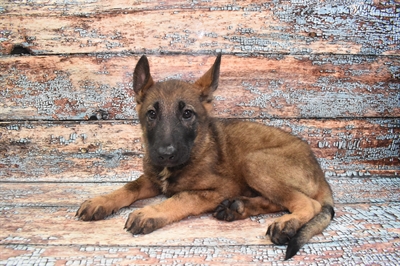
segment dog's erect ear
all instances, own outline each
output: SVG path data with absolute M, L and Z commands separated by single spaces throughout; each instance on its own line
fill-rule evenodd
M 220 68 L 221 58 L 221 54 L 219 54 L 216 59 L 212 67 L 199 79 L 195 82 L 195 85 L 199 86 L 201 90 L 201 97 L 202 101 L 206 100 L 208 101 L 212 100 L 212 93 L 217 89 L 219 80 Z
M 154 83 L 152 78 L 150 74 L 150 70 L 148 61 L 146 56 L 144 55 L 143 55 L 138 62 L 135 68 L 133 76 L 133 88 L 136 96 L 136 100 L 139 104 L 141 102 L 144 95 L 149 87 L 151 87 Z

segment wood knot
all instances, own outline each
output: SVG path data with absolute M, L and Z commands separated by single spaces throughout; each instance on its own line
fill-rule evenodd
M 108 111 L 104 110 L 99 110 L 95 111 L 88 119 L 89 120 L 107 120 L 109 118 L 109 114 Z

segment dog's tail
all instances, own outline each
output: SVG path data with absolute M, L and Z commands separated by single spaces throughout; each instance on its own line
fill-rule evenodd
M 285 260 L 287 260 L 294 256 L 304 244 L 305 244 L 315 235 L 320 233 L 327 227 L 334 216 L 334 211 L 333 206 L 329 205 L 324 205 L 320 213 L 319 213 L 308 222 L 300 228 L 296 234 L 289 242 L 286 253 Z

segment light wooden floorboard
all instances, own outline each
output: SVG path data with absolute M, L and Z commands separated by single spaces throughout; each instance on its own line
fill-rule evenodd
M 230 264 L 251 262 L 256 263 L 282 260 L 285 248 L 273 245 L 265 235 L 266 228 L 278 214 L 257 216 L 246 220 L 229 223 L 216 220 L 209 215 L 188 218 L 147 235 L 133 236 L 122 229 L 128 213 L 135 208 L 126 209 L 103 221 L 91 222 L 78 221 L 75 217 L 76 208 L 56 207 L 2 207 L 0 219 L 2 230 L 0 234 L 1 264 L 15 265 L 25 259 L 30 263 L 39 261 L 76 263 L 87 261 L 100 262 L 104 259 L 105 264 L 124 263 L 146 264 L 179 263 L 197 263 L 204 264 L 225 263 Z M 334 263 L 345 265 L 356 264 L 371 264 L 388 265 L 400 262 L 398 250 L 400 243 L 399 215 L 400 207 L 399 203 L 381 204 L 339 204 L 336 208 L 336 217 L 322 235 L 316 236 L 287 264 L 312 262 L 325 264 Z

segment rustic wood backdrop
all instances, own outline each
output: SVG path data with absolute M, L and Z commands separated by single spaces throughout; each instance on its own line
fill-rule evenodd
M 141 55 L 147 54 L 154 80 L 177 78 L 192 81 L 201 76 L 212 64 L 217 53 L 222 53 L 220 86 L 215 95 L 214 116 L 226 118 L 242 118 L 280 127 L 308 141 L 315 152 L 335 193 L 338 215 L 324 234 L 315 238 L 289 264 L 310 263 L 395 265 L 399 263 L 400 205 L 399 149 L 400 117 L 400 1 L 353 0 L 239 1 L 82 1 L 10 1 L 0 0 L 0 265 L 97 263 L 106 264 L 219 264 L 265 263 L 283 259 L 284 247 L 273 246 L 264 234 L 274 215 L 263 215 L 235 223 L 221 223 L 208 215 L 190 218 L 146 236 L 133 237 L 121 229 L 129 211 L 155 201 L 142 201 L 104 221 L 93 223 L 78 222 L 73 214 L 84 199 L 113 190 L 127 181 L 137 178 L 141 171 L 142 150 L 132 85 L 133 68 Z

